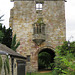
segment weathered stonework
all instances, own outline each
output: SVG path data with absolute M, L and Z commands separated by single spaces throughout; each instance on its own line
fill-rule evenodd
M 17 60 L 23 61 L 27 61 L 26 60 L 19 58 L 14 58 L 13 69 L 13 75 L 18 75 L 17 74 L 17 66 L 18 68 L 17 63 L 18 65 Z M 4 64 L 5 61 L 7 57 L 7 55 L 1 55 L 2 59 L 2 67 L 0 75 L 5 75 Z M 11 56 L 9 59 L 9 67 L 10 73 L 8 74 L 8 71 L 6 70 L 7 75 L 11 75 L 12 75 L 12 67 Z M 24 70 L 26 71 L 26 69 Z M 25 67 L 26 67 L 26 66 L 25 65 Z M 26 73 L 27 72 L 25 72 L 25 73 Z
M 32 24 L 34 24 L 37 20 L 38 16 L 38 12 L 37 14 L 35 7 L 36 3 L 35 1 L 14 1 L 14 5 L 13 9 L 11 9 L 10 23 L 10 27 L 12 27 L 13 31 L 13 35 L 16 34 L 17 36 L 17 41 L 20 41 L 20 45 L 17 50 L 17 52 L 24 56 L 30 55 L 31 57 L 29 58 L 31 58 L 30 62 L 26 63 L 28 64 L 27 67 L 27 71 L 37 71 L 38 69 L 38 54 L 41 50 L 45 48 L 49 48 L 53 50 L 54 50 L 55 47 L 64 43 L 62 42 L 66 40 L 66 33 L 65 18 L 65 5 L 64 1 L 44 1 L 42 13 L 43 21 L 46 24 L 45 29 L 45 41 L 40 45 L 39 46 L 34 43 L 32 39 L 33 39 L 33 28 Z

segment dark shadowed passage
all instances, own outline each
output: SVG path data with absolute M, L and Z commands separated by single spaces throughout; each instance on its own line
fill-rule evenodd
M 52 70 L 54 66 L 54 62 L 55 52 L 52 50 L 48 48 L 44 48 L 46 49 L 43 49 L 39 52 L 38 57 L 38 70 Z

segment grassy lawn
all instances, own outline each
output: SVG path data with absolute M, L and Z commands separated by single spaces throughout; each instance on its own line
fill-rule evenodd
M 36 72 L 34 73 L 30 73 L 32 74 L 27 73 L 27 75 L 52 75 L 52 73 L 51 72 L 43 73 Z

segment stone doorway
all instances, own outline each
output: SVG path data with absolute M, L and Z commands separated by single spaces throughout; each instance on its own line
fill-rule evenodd
M 41 50 L 38 54 L 38 71 L 43 70 L 52 70 L 53 69 L 53 65 L 54 61 L 55 53 L 52 49 L 48 48 L 45 48 Z

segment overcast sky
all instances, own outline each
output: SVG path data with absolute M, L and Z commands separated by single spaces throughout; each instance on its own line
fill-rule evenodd
M 65 10 L 66 24 L 66 40 L 75 41 L 75 0 L 67 0 L 67 2 L 65 4 Z M 14 6 L 13 2 L 10 2 L 10 0 L 0 0 L 0 16 L 4 14 L 4 17 L 1 19 L 4 19 L 3 23 L 8 29 L 9 25 L 9 21 L 10 13 L 10 9 Z

